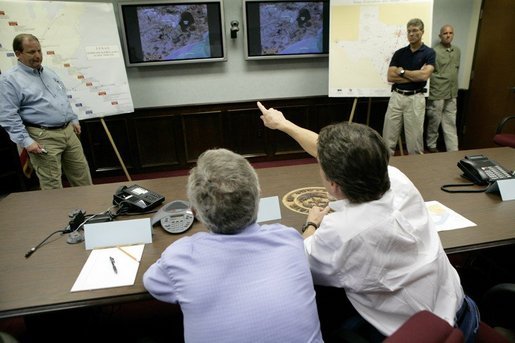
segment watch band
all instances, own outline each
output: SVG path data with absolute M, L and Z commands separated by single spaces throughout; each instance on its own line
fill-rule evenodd
M 316 229 L 314 230 L 318 229 L 318 225 L 316 223 L 309 221 L 307 221 L 303 226 L 301 230 L 303 234 L 306 231 L 309 226 L 312 226 Z

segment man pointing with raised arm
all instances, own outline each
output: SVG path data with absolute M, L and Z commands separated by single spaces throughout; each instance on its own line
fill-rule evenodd
M 330 196 L 337 200 L 330 202 L 328 208 L 312 207 L 306 221 L 314 224 L 303 228 L 304 245 L 315 284 L 345 289 L 346 295 L 359 315 L 355 315 L 344 322 L 344 326 L 353 323 L 352 329 L 366 335 L 368 340 L 380 341 L 394 332 L 410 317 L 421 310 L 428 310 L 461 329 L 468 341 L 472 340 L 479 324 L 477 308 L 472 300 L 464 295 L 458 274 L 449 261 L 442 247 L 438 234 L 426 208 L 423 198 L 410 180 L 400 170 L 388 165 L 390 155 L 388 149 L 380 135 L 369 126 L 344 122 L 328 126 L 322 129 L 319 135 L 298 126 L 285 118 L 281 112 L 272 108 L 268 109 L 258 102 L 262 120 L 267 127 L 285 132 L 293 138 L 310 154 L 318 159 L 322 181 Z M 327 340 L 333 337 L 323 337 Z

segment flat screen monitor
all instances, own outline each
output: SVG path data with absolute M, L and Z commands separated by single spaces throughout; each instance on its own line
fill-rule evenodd
M 124 45 L 125 62 L 128 67 L 161 65 L 166 64 L 208 62 L 226 61 L 223 12 L 223 2 L 219 0 L 210 0 L 198 2 L 177 2 L 171 1 L 143 2 L 125 2 L 119 3 L 120 17 L 123 31 L 122 38 Z
M 245 36 L 245 51 L 247 60 L 258 59 L 289 58 L 316 57 L 328 56 L 329 44 L 329 0 L 302 1 L 252 0 L 243 0 Z

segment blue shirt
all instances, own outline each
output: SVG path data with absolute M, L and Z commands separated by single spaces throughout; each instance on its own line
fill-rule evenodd
M 73 112 L 63 83 L 55 72 L 47 67 L 36 70 L 19 62 L 16 66 L 0 76 L 0 124 L 8 133 L 12 141 L 24 147 L 28 146 L 34 142 L 26 130 L 23 122 L 46 126 L 60 126 L 68 122 L 78 123 L 78 116 Z
M 295 230 L 278 224 L 264 225 L 252 224 L 239 234 L 226 235 L 203 232 L 179 239 L 168 247 L 157 262 L 150 266 L 143 276 L 144 287 L 155 297 L 161 301 L 180 304 L 184 318 L 184 336 L 186 342 L 322 342 L 312 279 L 304 249 L 302 236 Z
M 394 53 L 389 66 L 400 67 L 407 70 L 419 70 L 426 64 L 435 66 L 435 52 L 433 49 L 423 44 L 416 51 L 412 52 L 409 45 L 398 50 Z M 421 82 L 414 82 L 402 84 L 394 84 L 393 87 L 404 90 L 415 90 L 422 89 L 427 84 L 426 80 Z

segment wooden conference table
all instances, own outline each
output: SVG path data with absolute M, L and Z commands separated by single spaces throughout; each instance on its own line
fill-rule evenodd
M 0 318 L 26 315 L 58 310 L 120 303 L 151 299 L 142 284 L 142 275 L 168 245 L 184 235 L 191 235 L 205 229 L 198 223 L 182 235 L 168 234 L 158 226 L 154 227 L 153 243 L 146 244 L 134 286 L 71 293 L 70 290 L 89 255 L 90 251 L 86 251 L 83 243 L 72 245 L 66 243 L 66 236 L 57 235 L 26 260 L 25 253 L 54 231 L 64 228 L 68 221 L 68 214 L 79 207 L 89 214 L 103 212 L 112 205 L 112 195 L 120 185 L 135 183 L 166 196 L 165 203 L 173 200 L 186 198 L 185 188 L 187 176 L 125 182 L 55 190 L 12 193 L 0 202 L 0 234 L 2 245 L 0 251 Z M 464 182 L 456 165 L 457 161 L 467 154 L 483 154 L 510 169 L 515 167 L 515 148 L 494 148 L 477 150 L 442 153 L 414 156 L 401 156 L 392 158 L 391 163 L 408 175 L 421 192 L 426 201 L 436 200 L 476 223 L 476 227 L 440 232 L 444 248 L 450 253 L 515 243 L 515 201 L 501 201 L 500 195 L 481 193 L 449 194 L 439 190 L 442 184 Z M 278 195 L 281 200 L 283 195 L 297 188 L 322 186 L 317 165 L 313 164 L 258 169 L 263 197 Z M 305 215 L 293 212 L 281 204 L 282 223 L 299 229 L 305 221 Z M 137 217 L 119 217 L 118 220 L 132 219 Z

